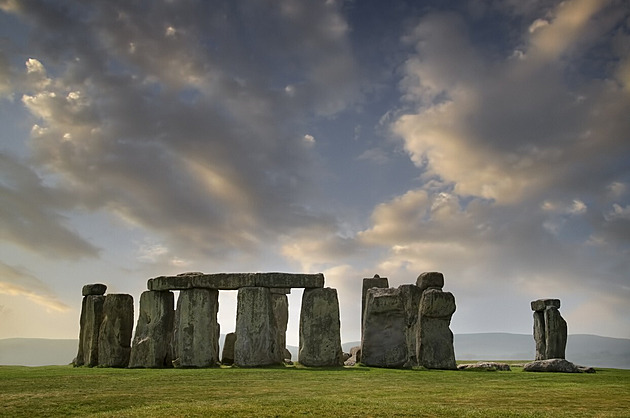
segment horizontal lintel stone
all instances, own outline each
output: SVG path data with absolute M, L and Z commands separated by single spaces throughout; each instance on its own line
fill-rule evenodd
M 558 299 L 540 299 L 531 302 L 531 309 L 534 311 L 543 311 L 548 307 L 553 307 L 559 309 L 560 307 L 560 300 Z
M 297 288 L 320 288 L 324 286 L 324 277 L 322 273 L 314 274 L 303 274 L 270 272 L 272 273 L 220 273 L 214 274 L 192 273 L 186 273 L 174 276 L 162 276 L 149 279 L 147 286 L 149 290 L 159 291 L 164 290 L 182 290 L 194 288 L 205 288 L 221 290 L 236 290 L 243 287 L 263 287 L 284 289 Z

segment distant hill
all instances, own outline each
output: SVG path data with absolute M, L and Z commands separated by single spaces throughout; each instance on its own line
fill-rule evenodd
M 493 333 L 481 333 L 479 334 L 456 334 L 454 340 L 456 359 L 461 360 L 532 360 L 535 355 L 533 336 L 525 334 Z M 19 365 L 32 366 L 69 364 L 76 355 L 78 341 L 73 339 L 46 339 L 13 338 L 9 339 L 0 339 L 0 365 Z M 591 366 L 630 369 L 630 339 L 623 339 L 581 334 L 569 335 L 567 346 L 567 359 L 577 364 Z M 297 360 L 298 347 L 288 345 L 288 349 L 292 354 L 293 360 Z M 360 344 L 359 342 L 349 342 L 342 345 L 344 351 L 349 352 L 350 348 Z M 221 347 L 225 338 L 222 334 L 220 341 Z

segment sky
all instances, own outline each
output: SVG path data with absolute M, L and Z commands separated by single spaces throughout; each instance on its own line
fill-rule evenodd
M 624 0 L 316 1 L 280 0 L 49 1 L 37 0 L 0 0 L 0 337 L 78 338 L 82 285 L 100 282 L 108 285 L 108 292 L 133 294 L 136 306 L 149 278 L 192 271 L 209 273 L 271 271 L 324 273 L 327 286 L 338 289 L 343 342 L 360 340 L 361 279 L 377 274 L 388 278 L 391 287 L 414 282 L 422 271 L 441 271 L 458 305 L 450 326 L 454 333 L 499 332 L 532 333 L 532 299 L 558 298 L 571 335 L 583 333 L 630 339 L 630 3 Z M 219 322 L 223 333 L 234 331 L 236 292 L 220 292 Z M 288 344 L 297 345 L 301 289 L 290 293 Z

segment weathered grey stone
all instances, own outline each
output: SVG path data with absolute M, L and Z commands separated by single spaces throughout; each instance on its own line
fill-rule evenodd
M 100 328 L 103 316 L 103 307 L 105 296 L 97 295 L 88 295 L 83 298 L 82 303 L 82 309 L 80 319 L 80 326 L 79 345 L 77 357 L 74 361 L 74 366 L 85 366 L 93 367 L 98 365 L 98 344 Z
M 416 349 L 419 308 L 422 292 L 418 286 L 411 284 L 400 285 L 398 289 L 399 289 L 402 300 L 406 318 L 406 330 L 405 330 L 407 345 L 407 359 L 403 367 L 406 368 L 411 368 L 418 365 Z
M 558 299 L 540 299 L 531 302 L 531 309 L 534 311 L 543 311 L 548 307 L 554 307 L 557 309 L 561 308 L 560 307 L 560 300 Z
M 545 325 L 544 315 L 544 311 L 536 311 L 533 313 L 534 325 L 533 330 L 533 334 L 536 346 L 536 360 L 542 360 L 546 358 Z
M 172 349 L 171 345 L 173 337 L 174 321 L 174 294 L 169 291 L 146 291 L 141 294 L 139 305 L 139 314 L 132 346 L 129 364 L 129 368 L 155 368 L 172 367 Z
M 370 288 L 367 293 L 361 349 L 361 363 L 367 366 L 396 368 L 404 366 L 408 359 L 407 344 L 407 318 L 400 290 L 392 288 Z
M 457 370 L 474 370 L 495 371 L 511 371 L 510 365 L 506 363 L 492 362 L 479 362 L 471 364 L 461 364 L 457 366 Z
M 422 272 L 418 277 L 415 284 L 419 287 L 421 292 L 422 292 L 428 288 L 437 288 L 442 289 L 444 285 L 444 277 L 442 273 L 438 272 Z
M 236 333 L 233 332 L 226 334 L 223 347 L 221 362 L 224 365 L 232 365 L 234 362 L 234 354 L 236 338 Z
M 446 292 L 436 289 L 427 289 L 422 294 L 422 298 L 420 314 L 422 316 L 433 318 L 441 318 L 450 317 L 455 312 L 456 308 L 454 296 L 450 292 Z
M 283 356 L 284 362 L 289 363 L 291 362 L 292 357 L 292 353 L 286 348 L 284 348 L 284 354 Z
M 567 340 L 567 324 L 560 314 L 558 310 L 555 306 L 551 306 L 544 310 L 545 330 L 545 341 L 546 345 L 545 350 L 545 359 L 564 359 Z
M 340 332 L 339 302 L 336 289 L 328 288 L 319 288 L 315 289 L 305 289 L 303 294 L 300 317 L 298 362 L 306 366 L 316 367 L 335 366 L 343 365 Z
M 389 286 L 388 279 L 385 277 L 381 277 L 376 273 L 373 278 L 364 278 L 362 285 L 362 294 L 361 317 L 361 331 L 363 328 L 363 321 L 366 303 L 367 291 L 372 288 L 388 288 Z
M 281 294 L 275 293 L 270 289 L 272 301 L 272 306 L 275 323 L 276 333 L 276 345 L 281 350 L 286 350 L 286 333 L 288 322 L 289 313 L 288 304 L 288 299 L 286 294 Z M 282 360 L 287 358 L 283 353 Z
M 361 347 L 359 346 L 355 346 L 350 349 L 350 356 L 344 363 L 345 366 L 354 366 L 361 361 Z
M 194 367 L 212 367 L 217 365 L 219 361 L 219 326 L 217 322 L 218 302 L 218 291 L 211 289 L 196 289 L 180 290 L 177 306 L 174 342 L 174 366 L 183 368 Z
M 238 290 L 237 305 L 236 336 L 234 364 L 243 367 L 255 367 L 282 363 L 284 351 L 278 346 L 276 324 L 273 311 L 273 304 L 269 288 L 263 287 L 244 287 Z
M 147 286 L 149 290 L 182 290 L 194 288 L 204 288 L 222 290 L 235 290 L 245 287 L 292 288 L 314 288 L 323 287 L 324 283 L 324 278 L 323 274 L 300 274 L 272 272 L 268 273 L 222 273 L 214 274 L 192 273 L 186 273 L 175 276 L 162 276 L 154 278 L 148 280 Z
M 573 363 L 568 361 L 564 359 L 546 359 L 544 360 L 537 360 L 533 362 L 528 363 L 523 366 L 523 371 L 534 372 L 552 372 L 575 373 L 579 373 L 580 371 L 579 367 Z
M 453 341 L 453 335 L 449 327 L 452 313 L 456 310 L 454 296 L 449 292 L 443 292 L 438 289 L 433 289 L 429 288 L 423 292 L 419 308 L 420 318 L 418 323 L 416 347 L 418 363 L 424 367 L 434 369 L 456 369 Z
M 82 295 L 84 296 L 95 295 L 104 295 L 106 291 L 107 287 L 105 284 L 95 283 L 97 284 L 87 284 L 83 286 L 82 291 Z
M 134 314 L 133 296 L 126 294 L 108 294 L 105 298 L 103 305 L 103 317 L 100 329 L 98 341 L 98 362 L 99 366 L 110 367 L 127 367 L 129 363 Z

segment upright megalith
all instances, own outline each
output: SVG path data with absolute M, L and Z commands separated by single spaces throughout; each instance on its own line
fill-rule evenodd
M 300 317 L 298 362 L 306 366 L 318 367 L 343 366 L 343 353 L 341 345 L 339 305 L 337 291 L 332 288 L 313 288 L 304 290 L 302 301 Z
M 361 363 L 368 366 L 397 368 L 403 367 L 408 360 L 407 337 L 406 333 L 407 327 L 407 317 L 403 300 L 400 289 L 390 288 L 369 288 L 367 293 L 363 323 L 363 332 L 361 346 Z
M 456 309 L 455 299 L 452 293 L 443 291 L 435 287 L 428 287 L 422 294 L 419 311 L 419 321 L 417 329 L 417 339 L 416 346 L 418 362 L 421 366 L 432 369 L 456 369 L 456 365 L 453 341 L 453 335 L 450 329 L 451 318 Z
M 234 356 L 236 337 L 236 333 L 233 332 L 226 334 L 223 347 L 221 362 L 224 365 L 232 365 L 234 362 Z
M 217 366 L 219 361 L 219 326 L 217 321 L 218 303 L 218 290 L 193 288 L 180 291 L 175 318 L 175 330 L 173 340 L 173 364 L 177 367 L 188 368 Z
M 85 366 L 93 367 L 98 365 L 98 343 L 101 323 L 103 316 L 103 306 L 105 298 L 103 295 L 106 289 L 106 285 L 99 285 L 97 292 L 92 290 L 94 285 L 85 285 L 82 292 L 84 296 L 82 302 L 82 306 L 80 318 L 80 325 L 79 344 L 77 356 L 73 362 L 74 366 Z
M 536 344 L 536 360 L 559 359 L 565 359 L 565 354 L 567 338 L 567 324 L 559 312 L 560 304 L 560 299 L 540 299 L 531 302 L 531 308 L 534 312 L 534 326 L 533 333 Z
M 169 291 L 146 291 L 141 294 L 139 306 L 139 315 L 134 336 L 130 358 L 129 367 L 134 368 L 155 368 L 172 367 L 172 349 L 171 345 L 173 336 L 174 316 L 174 294 Z
M 418 286 L 411 284 L 405 284 L 398 287 L 401 296 L 405 313 L 405 325 L 406 323 L 405 333 L 407 345 L 407 358 L 403 367 L 410 368 L 418 365 L 417 352 L 417 335 L 418 321 L 420 301 L 422 296 L 422 292 Z
M 364 312 L 365 312 L 367 293 L 369 289 L 374 288 L 389 288 L 388 278 L 384 277 L 380 277 L 377 273 L 371 278 L 364 278 L 362 284 L 362 294 L 361 317 L 361 329 L 363 328 Z
M 272 306 L 276 329 L 276 344 L 279 350 L 283 353 L 281 358 L 286 359 L 285 351 L 286 347 L 286 333 L 289 317 L 288 300 L 287 295 L 290 291 L 290 289 L 275 289 L 270 289 L 272 301 Z
M 244 287 L 239 289 L 237 300 L 236 337 L 234 360 L 234 365 L 245 367 L 251 367 L 264 366 L 282 363 L 284 351 L 278 346 L 276 324 L 273 309 L 273 304 L 270 289 L 266 287 Z
M 110 367 L 128 367 L 130 356 L 134 314 L 133 297 L 127 294 L 108 294 L 105 298 L 103 305 L 103 313 L 98 340 L 98 362 L 99 366 Z

